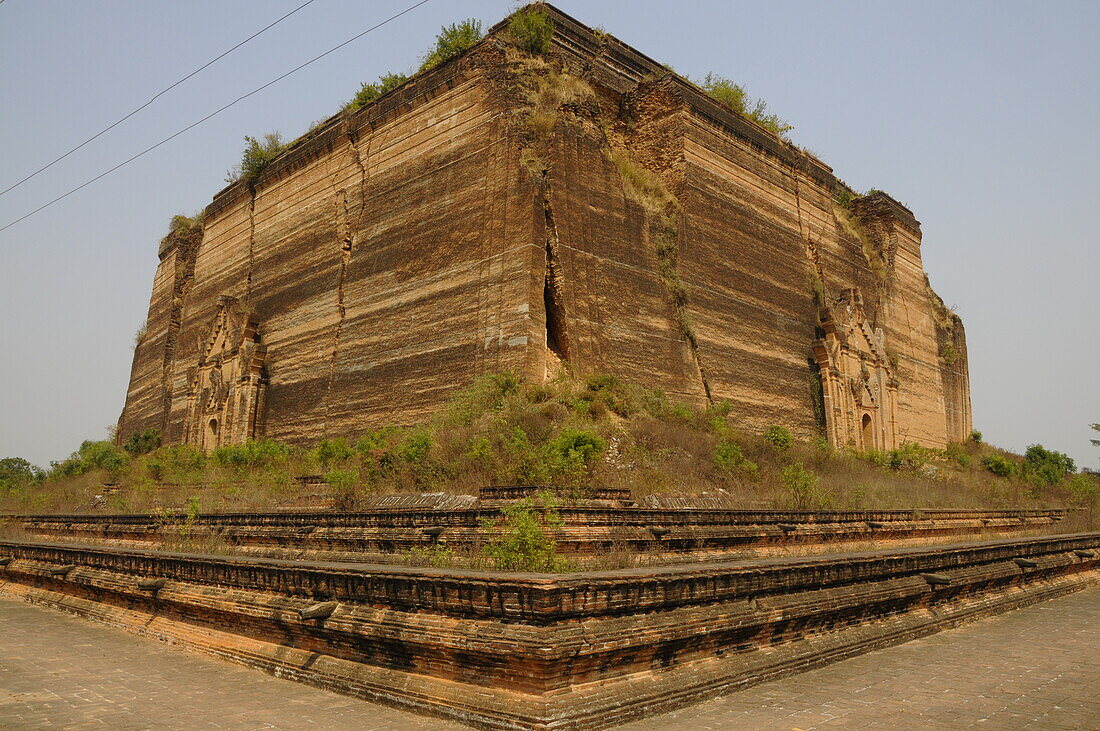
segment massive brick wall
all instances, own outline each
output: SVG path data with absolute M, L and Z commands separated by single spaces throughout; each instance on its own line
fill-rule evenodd
M 261 435 L 294 442 L 355 433 L 375 423 L 421 421 L 453 391 L 480 373 L 512 369 L 535 381 L 546 377 L 563 356 L 578 373 L 608 372 L 658 388 L 692 403 L 729 398 L 747 428 L 784 423 L 803 436 L 827 433 L 838 443 L 883 448 L 908 440 L 938 446 L 970 434 L 970 412 L 965 340 L 961 323 L 930 290 L 921 262 L 919 224 L 908 210 L 883 193 L 861 199 L 845 213 L 834 202 L 839 183 L 826 165 L 732 112 L 649 58 L 551 8 L 557 30 L 549 63 L 524 61 L 500 28 L 461 58 L 422 74 L 354 114 L 336 116 L 295 144 L 255 180 L 226 187 L 205 211 L 200 241 L 173 233 L 162 246 L 145 337 L 137 348 L 119 439 L 148 426 L 161 428 L 168 442 L 189 441 L 208 447 Z M 540 137 L 525 125 L 525 89 L 538 88 L 552 71 L 575 82 Z M 660 212 L 623 182 L 627 166 L 659 179 L 667 206 Z M 843 367 L 819 373 L 824 321 L 834 323 L 833 361 Z

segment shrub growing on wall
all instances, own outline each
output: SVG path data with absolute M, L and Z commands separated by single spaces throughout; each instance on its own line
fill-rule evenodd
M 363 83 L 360 89 L 345 108 L 351 111 L 356 110 L 372 102 L 381 96 L 404 83 L 408 79 L 407 75 L 399 73 L 389 73 L 381 75 L 376 83 Z
M 481 22 L 475 19 L 468 19 L 461 22 L 442 27 L 436 38 L 434 47 L 424 57 L 420 70 L 426 70 L 442 64 L 459 55 L 477 43 L 483 36 Z
M 514 14 L 509 23 L 509 35 L 518 47 L 532 54 L 543 54 L 549 50 L 554 31 L 553 21 L 542 8 L 534 7 L 529 7 Z
M 226 180 L 231 183 L 241 180 L 254 181 L 266 167 L 286 146 L 280 133 L 276 131 L 265 134 L 261 140 L 250 136 L 244 138 L 246 145 L 240 163 L 228 172 Z

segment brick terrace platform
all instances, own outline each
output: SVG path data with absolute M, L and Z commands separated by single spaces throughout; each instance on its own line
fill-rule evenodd
M 679 728 L 811 729 L 824 726 L 859 728 L 960 728 L 964 727 L 1069 729 L 1100 728 L 1100 598 L 1098 587 L 941 633 L 622 727 L 626 729 Z M 0 727 L 26 728 L 50 726 L 92 728 L 297 728 L 301 727 L 382 729 L 463 728 L 447 721 L 418 716 L 322 691 L 174 648 L 52 610 L 0 598 Z

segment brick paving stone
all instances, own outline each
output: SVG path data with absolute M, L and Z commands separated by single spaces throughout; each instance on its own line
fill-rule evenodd
M 1094 588 L 845 661 L 618 727 L 619 731 L 662 729 L 727 729 L 780 730 L 828 728 L 889 729 L 1100 729 L 1100 588 Z
M 438 729 L 462 729 L 467 727 L 346 697 L 197 654 L 54 610 L 0 597 L 0 728 L 133 729 L 290 729 L 294 728 L 391 730 Z

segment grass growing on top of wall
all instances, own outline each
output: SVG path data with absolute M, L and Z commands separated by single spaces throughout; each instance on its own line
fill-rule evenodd
M 354 509 L 372 495 L 400 492 L 442 491 L 469 494 L 486 484 L 555 484 L 563 487 L 565 496 L 583 496 L 593 486 L 628 487 L 637 498 L 653 493 L 724 493 L 743 508 L 857 509 L 894 508 L 1007 508 L 1075 505 L 1093 509 L 1077 515 L 1082 528 L 1096 524 L 1098 478 L 1070 473 L 1056 453 L 1038 448 L 1021 457 L 975 441 L 936 450 L 909 444 L 893 451 L 860 453 L 834 449 L 821 439 L 802 440 L 781 425 L 749 425 L 729 401 L 701 409 L 673 400 L 663 393 L 603 376 L 580 378 L 565 375 L 547 384 L 531 384 L 506 373 L 482 377 L 456 394 L 430 421 L 412 427 L 385 426 L 303 447 L 263 440 L 204 453 L 189 445 L 163 446 L 134 456 L 108 442 L 87 442 L 70 458 L 54 465 L 45 478 L 26 470 L 5 482 L 0 497 L 0 512 L 182 512 L 198 503 L 204 511 L 265 509 L 335 503 L 338 509 Z M 302 485 L 293 478 L 304 475 L 320 475 L 321 484 Z

